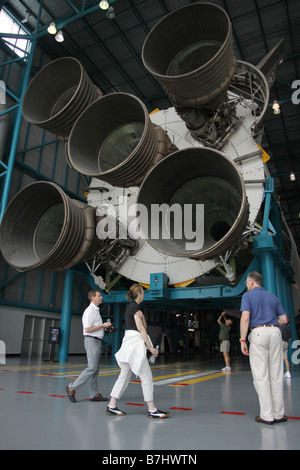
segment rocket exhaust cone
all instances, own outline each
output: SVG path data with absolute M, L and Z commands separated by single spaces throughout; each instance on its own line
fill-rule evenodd
M 69 198 L 56 184 L 45 182 L 36 182 L 25 187 L 12 199 L 4 214 L 1 225 L 0 246 L 3 255 L 8 264 L 21 271 L 37 268 L 43 268 L 55 271 L 67 269 L 82 261 L 91 248 L 95 235 L 95 209 L 80 202 Z
M 105 96 L 94 102 L 84 111 L 73 126 L 68 143 L 67 152 L 69 164 L 79 172 L 85 175 L 98 178 L 115 186 L 124 187 L 132 186 L 140 183 L 146 173 L 152 166 L 156 157 L 158 148 L 158 141 L 154 126 L 151 122 L 145 105 L 135 96 L 123 93 L 114 93 Z
M 93 84 L 78 60 L 72 57 L 64 57 L 51 62 L 41 69 L 31 81 L 25 93 L 22 105 L 22 112 L 23 116 L 27 121 L 40 127 L 65 140 L 66 140 L 76 119 L 88 105 L 97 99 L 101 93 Z
M 248 221 L 249 211 L 243 178 L 235 164 L 221 152 L 207 148 L 188 148 L 174 153 L 157 164 L 148 174 L 141 185 L 137 201 L 146 216 L 141 218 L 141 232 L 151 246 L 168 255 L 186 257 L 198 260 L 210 259 L 218 256 L 234 245 L 241 235 Z M 203 204 L 204 213 L 197 212 L 199 207 Z M 166 208 L 170 210 L 161 211 L 158 217 L 158 208 Z
M 204 106 L 217 107 L 225 98 L 228 86 L 235 69 L 235 58 L 233 50 L 231 24 L 228 15 L 222 8 L 212 4 L 200 2 L 182 7 L 169 14 L 156 24 L 149 34 L 143 46 L 142 57 L 144 65 L 151 74 L 164 86 L 171 96 L 174 106 Z

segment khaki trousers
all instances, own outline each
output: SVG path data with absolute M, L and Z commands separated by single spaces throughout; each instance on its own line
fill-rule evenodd
M 267 421 L 272 421 L 275 419 L 281 419 L 284 415 L 283 382 L 283 361 L 282 336 L 279 328 L 273 327 L 258 327 L 253 329 L 249 337 L 250 345 L 249 356 L 251 369 L 255 388 L 258 395 L 260 407 L 260 417 Z

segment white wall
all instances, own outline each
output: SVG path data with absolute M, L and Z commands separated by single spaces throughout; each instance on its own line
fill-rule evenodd
M 49 312 L 11 307 L 0 305 L 0 340 L 4 341 L 6 348 L 6 354 L 21 354 L 23 338 L 24 325 L 26 316 L 30 316 L 43 318 L 60 320 L 60 315 Z M 72 316 L 69 347 L 69 354 L 84 354 L 85 352 L 83 342 L 81 316 Z M 45 337 L 47 342 L 48 335 L 48 331 L 45 331 Z

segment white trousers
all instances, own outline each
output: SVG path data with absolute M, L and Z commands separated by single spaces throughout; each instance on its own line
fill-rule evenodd
M 251 369 L 255 388 L 258 395 L 260 407 L 260 417 L 267 421 L 272 421 L 275 419 L 281 419 L 284 415 L 283 382 L 283 361 L 282 336 L 279 328 L 273 327 L 258 327 L 252 330 L 249 336 L 250 344 L 249 356 Z
M 122 396 L 129 384 L 132 375 L 132 371 L 128 363 L 119 361 L 119 365 L 121 369 L 119 376 L 117 380 L 114 385 L 110 395 L 118 400 Z M 139 377 L 141 381 L 142 390 L 145 403 L 146 402 L 153 401 L 153 381 L 152 372 L 148 361 L 146 357 L 143 362 L 139 373 Z

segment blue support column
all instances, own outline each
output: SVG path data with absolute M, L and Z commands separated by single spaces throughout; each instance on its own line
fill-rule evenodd
M 1 201 L 0 220 L 1 223 L 8 202 L 10 187 L 14 165 L 17 147 L 19 136 L 22 120 L 22 101 L 27 87 L 30 79 L 30 75 L 32 66 L 35 49 L 37 42 L 37 32 L 39 28 L 41 15 L 42 14 L 43 2 L 40 2 L 35 31 L 31 39 L 31 43 L 30 52 L 27 58 L 26 57 L 27 62 L 22 84 L 20 97 L 18 105 L 18 109 L 15 122 L 14 127 L 10 151 L 9 153 L 8 162 L 4 185 Z
M 263 279 L 263 283 L 264 287 L 267 291 L 271 292 L 276 295 L 277 295 L 276 283 L 275 274 L 275 265 L 273 256 L 271 251 L 266 251 L 262 250 L 260 253 L 261 268 Z
M 10 187 L 14 166 L 15 158 L 19 136 L 21 126 L 22 118 L 22 110 L 21 106 L 22 100 L 24 95 L 29 81 L 34 52 L 36 43 L 36 40 L 34 39 L 31 44 L 31 49 L 26 67 L 25 73 L 22 86 L 21 95 L 14 127 L 11 145 L 8 160 L 7 170 L 4 185 L 1 202 L 0 222 L 2 219 L 4 213 L 6 209 L 8 200 Z
M 259 256 L 261 267 L 261 273 L 263 277 L 263 284 L 265 289 L 277 295 L 275 272 L 275 264 L 273 255 L 275 254 L 276 248 L 274 245 L 274 237 L 268 230 L 268 229 L 272 198 L 274 189 L 273 180 L 272 178 L 266 178 L 265 199 L 265 203 L 262 230 L 260 234 L 253 238 L 253 247 L 254 245 L 253 253 Z
M 286 311 L 287 313 L 287 309 L 286 300 L 284 295 L 283 286 L 283 274 L 279 266 L 277 264 L 275 267 L 276 288 L 277 292 L 277 296 L 280 302 Z
M 72 311 L 72 303 L 74 280 L 74 273 L 71 269 L 65 272 L 65 279 L 63 301 L 62 305 L 61 320 L 61 331 L 59 348 L 58 355 L 58 362 L 67 362 L 68 358 L 69 341 L 70 335 L 70 331 Z
M 112 356 L 114 359 L 114 356 L 119 349 L 120 347 L 122 333 L 121 329 L 122 319 L 122 304 L 120 303 L 115 303 L 113 309 L 114 316 L 113 319 L 113 324 L 117 331 L 113 333 L 112 352 Z

